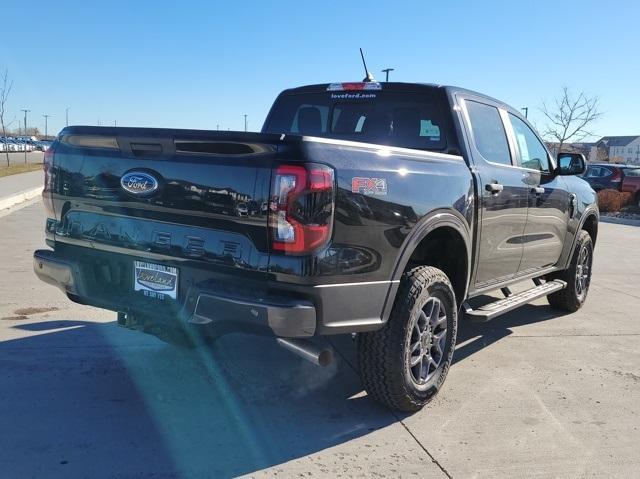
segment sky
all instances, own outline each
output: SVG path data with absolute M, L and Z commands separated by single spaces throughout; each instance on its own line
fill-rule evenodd
M 358 47 L 363 47 L 369 68 L 379 81 L 384 78 L 381 68 L 392 67 L 390 80 L 449 84 L 480 91 L 518 108 L 529 107 L 529 118 L 540 131 L 545 123 L 539 109 L 544 101 L 551 104 L 565 85 L 573 91 L 599 97 L 603 117 L 593 128 L 597 136 L 640 134 L 640 4 L 637 0 L 600 2 L 587 0 L 491 1 L 299 1 L 118 1 L 93 2 L 73 0 L 39 1 L 3 0 L 0 10 L 0 72 L 6 67 L 14 84 L 6 109 L 8 118 L 24 119 L 20 109 L 30 109 L 28 124 L 44 130 L 44 114 L 49 114 L 49 133 L 56 133 L 65 126 L 65 108 L 69 108 L 69 124 L 135 126 L 242 130 L 246 113 L 249 130 L 259 130 L 275 96 L 284 89 L 306 84 L 360 80 L 364 77 Z

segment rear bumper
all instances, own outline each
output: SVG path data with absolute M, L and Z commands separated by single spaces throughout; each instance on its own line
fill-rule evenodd
M 34 252 L 33 263 L 34 271 L 39 279 L 60 289 L 66 294 L 78 295 L 79 274 L 79 271 L 74 271 L 73 263 L 57 258 L 54 252 L 50 250 L 37 250 Z
M 262 282 L 223 276 L 182 268 L 181 280 L 186 286 L 179 293 L 179 301 L 163 302 L 132 293 L 133 272 L 125 269 L 118 283 L 110 284 L 104 281 L 97 281 L 95 269 L 104 268 L 100 261 L 90 260 L 82 255 L 63 256 L 52 250 L 37 250 L 34 254 L 34 271 L 40 280 L 58 287 L 73 301 L 115 311 L 212 328 L 219 332 L 245 332 L 291 338 L 331 334 L 362 332 L 376 330 L 383 325 L 383 311 L 388 291 L 397 285 L 386 282 L 335 284 L 314 286 Z M 103 264 L 133 263 L 133 256 L 113 255 L 102 260 Z M 116 275 L 110 272 L 109 276 L 112 281 Z

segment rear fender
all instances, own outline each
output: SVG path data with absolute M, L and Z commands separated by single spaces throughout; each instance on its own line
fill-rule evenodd
M 447 227 L 455 230 L 460 236 L 464 242 L 467 268 L 463 294 L 462 297 L 465 298 L 467 293 L 471 271 L 471 234 L 470 229 L 462 215 L 458 212 L 454 210 L 439 209 L 427 214 L 413 229 L 406 239 L 397 260 L 392 277 L 392 281 L 388 291 L 383 310 L 382 317 L 383 322 L 387 321 L 391 312 L 394 302 L 396 294 L 400 284 L 400 280 L 407 266 L 412 255 L 418 246 L 427 235 L 439 228 Z

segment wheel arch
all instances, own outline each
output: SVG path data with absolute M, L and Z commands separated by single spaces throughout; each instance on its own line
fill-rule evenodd
M 585 230 L 590 236 L 593 244 L 595 247 L 598 231 L 598 217 L 594 211 L 587 213 L 582 223 L 580 230 Z
M 392 286 L 388 292 L 383 311 L 383 322 L 387 320 L 394 303 L 400 280 L 407 268 L 413 265 L 435 266 L 444 271 L 452 283 L 458 304 L 462 304 L 467 294 L 471 269 L 471 236 L 470 229 L 464 217 L 458 212 L 454 210 L 436 210 L 425 216 L 413 229 L 406 239 L 396 262 L 392 277 Z

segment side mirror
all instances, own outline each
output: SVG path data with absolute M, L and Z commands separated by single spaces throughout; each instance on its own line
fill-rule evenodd
M 584 155 L 579 153 L 559 153 L 557 157 L 557 162 L 556 175 L 583 175 L 586 171 L 586 159 Z

